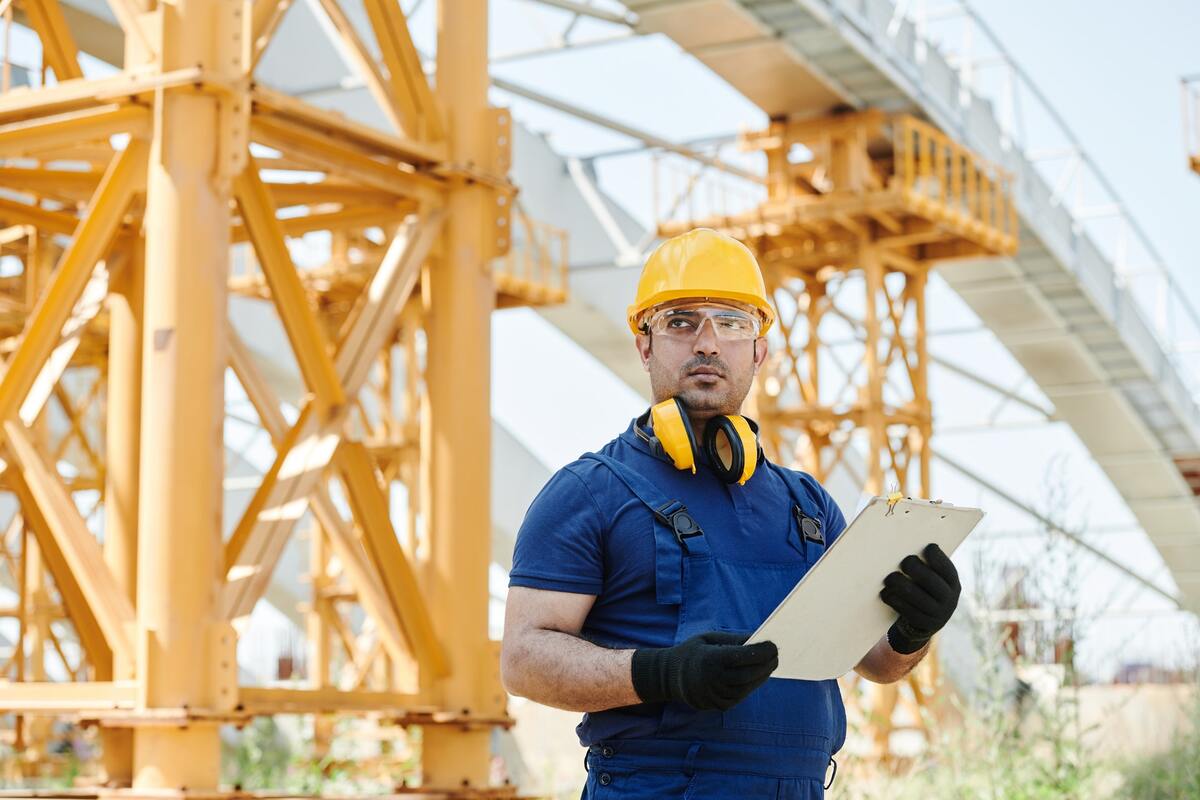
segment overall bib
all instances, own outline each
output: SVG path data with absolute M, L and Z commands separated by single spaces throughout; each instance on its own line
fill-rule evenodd
M 730 710 L 697 711 L 682 703 L 665 703 L 654 739 L 605 739 L 591 746 L 586 756 L 588 775 L 583 798 L 769 798 L 773 800 L 820 800 L 831 757 L 844 743 L 846 719 L 837 681 L 805 681 L 770 679 Z M 605 464 L 654 515 L 656 600 L 660 603 L 678 603 L 679 613 L 675 644 L 706 631 L 753 632 L 825 550 L 823 538 L 803 535 L 802 518 L 819 519 L 819 509 L 798 476 L 765 461 L 785 482 L 795 504 L 788 536 L 796 558 L 787 561 L 757 562 L 752 551 L 735 558 L 713 556 L 706 534 L 680 502 L 665 497 L 650 481 L 629 466 L 603 455 L 591 453 L 584 456 Z M 592 724 L 602 731 L 605 711 L 597 713 Z

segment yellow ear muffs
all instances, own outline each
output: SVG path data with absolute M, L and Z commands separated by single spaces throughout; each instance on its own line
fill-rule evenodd
M 756 434 L 747 419 L 739 415 L 713 417 L 706 425 L 704 440 L 705 453 L 714 472 L 725 482 L 743 484 L 753 475 L 758 462 L 758 443 Z
M 655 405 L 650 409 L 650 414 L 654 435 L 665 454 L 670 458 L 677 469 L 696 472 L 695 459 L 695 440 L 689 420 L 680 401 L 674 397 Z

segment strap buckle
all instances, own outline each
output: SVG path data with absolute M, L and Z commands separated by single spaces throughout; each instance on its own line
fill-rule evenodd
M 804 539 L 823 546 L 825 545 L 825 540 L 820 519 L 805 514 L 799 505 L 794 505 L 793 510 L 797 523 L 799 529 Z
M 685 539 L 697 536 L 703 535 L 703 531 L 695 519 L 688 511 L 684 505 L 678 501 L 673 500 L 654 510 L 654 514 L 658 521 L 672 529 L 678 542 L 682 545 Z

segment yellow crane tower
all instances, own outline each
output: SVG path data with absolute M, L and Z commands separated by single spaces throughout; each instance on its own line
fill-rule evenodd
M 422 728 L 422 793 L 446 797 L 512 796 L 512 787 L 489 787 L 489 735 L 508 723 L 495 648 L 488 638 L 490 310 L 498 306 L 562 300 L 563 274 L 538 245 L 519 258 L 509 252 L 512 222 L 524 223 L 529 240 L 547 235 L 512 213 L 509 116 L 487 104 L 487 0 L 440 3 L 434 91 L 396 0 L 362 0 L 372 43 L 337 0 L 317 2 L 394 131 L 365 126 L 255 81 L 255 70 L 291 0 L 108 0 L 117 26 L 56 0 L 5 0 L 0 13 L 36 31 L 45 62 L 33 86 L 16 88 L 6 60 L 0 106 L 0 255 L 10 265 L 0 280 L 0 333 L 6 358 L 0 389 L 4 489 L 18 500 L 0 564 L 18 593 L 19 638 L 0 689 L 0 711 L 17 714 L 16 744 L 35 747 L 49 717 L 63 717 L 100 726 L 107 793 L 132 797 L 220 797 L 218 725 L 279 713 L 372 713 Z M 290 536 L 310 511 L 312 571 L 307 688 L 240 687 L 236 654 L 239 631 L 267 589 Z M 221 537 L 226 369 L 233 370 L 276 453 L 228 540 Z M 305 396 L 291 415 L 227 316 L 230 293 L 265 298 L 274 306 L 303 379 Z M 333 242 L 325 265 L 303 270 L 294 265 L 287 240 L 317 230 Z M 107 37 L 122 69 L 106 77 L 85 77 L 78 51 Z M 407 485 L 410 524 L 401 541 L 388 512 L 393 481 Z M 45 664 L 57 651 L 69 680 L 48 680 Z M 81 656 L 69 657 L 57 619 L 79 640 Z M 367 621 L 356 633 L 341 610 L 352 602 Z

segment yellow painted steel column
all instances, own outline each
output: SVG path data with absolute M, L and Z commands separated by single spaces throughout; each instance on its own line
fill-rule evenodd
M 170 708 L 217 709 L 227 705 L 230 690 L 227 672 L 237 675 L 231 635 L 214 624 L 220 561 L 223 458 L 223 385 L 226 360 L 226 280 L 230 242 L 230 189 L 217 183 L 220 130 L 217 98 L 187 88 L 158 91 L 147 187 L 141 450 L 137 584 L 138 709 Z M 134 790 L 209 790 L 218 787 L 220 752 L 217 726 L 205 723 L 181 727 L 140 726 L 134 733 Z M 163 71 L 200 65 L 218 68 L 221 4 L 205 0 L 162 1 L 158 8 L 161 42 L 160 67 Z
M 49 638 L 50 612 L 50 601 L 46 588 L 43 560 L 35 536 L 27 530 L 25 534 L 25 567 L 26 615 L 29 667 L 24 677 L 30 681 L 41 682 L 48 680 L 45 666 L 46 644 Z M 36 764 L 44 757 L 52 720 L 35 714 L 25 718 L 24 735 L 25 755 Z
M 307 678 L 310 689 L 326 689 L 331 686 L 330 666 L 331 648 L 330 601 L 325 595 L 331 583 L 327 573 L 328 553 L 326 534 L 315 520 L 309 530 L 310 542 L 310 576 L 312 592 L 311 605 L 306 616 L 307 648 Z M 318 714 L 313 717 L 313 747 L 315 756 L 320 759 L 328 753 L 333 734 L 333 717 Z
M 915 396 L 914 401 L 921 419 L 917 429 L 917 437 L 919 477 L 918 495 L 923 498 L 932 498 L 931 475 L 931 454 L 932 414 L 928 383 L 928 368 L 929 358 L 927 340 L 927 315 L 926 310 L 928 269 L 923 269 L 916 274 L 907 277 L 908 286 L 915 308 L 916 325 L 915 346 L 917 357 Z
M 865 490 L 870 495 L 881 495 L 884 489 L 883 466 L 882 462 L 883 452 L 887 445 L 887 424 L 883 404 L 883 386 L 885 378 L 881 352 L 881 328 L 878 310 L 878 305 L 885 292 L 883 264 L 877 246 L 867 240 L 859 244 L 860 263 L 864 273 L 865 289 L 865 346 L 864 355 L 867 378 L 867 384 L 861 389 L 862 425 L 867 429 L 869 440 L 867 456 L 867 483 Z
M 111 276 L 108 301 L 109 321 L 105 454 L 106 462 L 104 496 L 105 519 L 104 558 L 117 584 L 136 606 L 138 488 L 141 393 L 141 338 L 143 277 L 144 261 L 141 241 L 136 241 Z M 105 728 L 101 733 L 106 783 L 111 786 L 129 786 L 132 780 L 132 733 L 131 729 Z M 111 665 L 111 677 L 120 680 L 133 679 L 137 664 L 128 662 L 118 654 Z
M 487 716 L 501 712 L 505 701 L 492 665 L 487 626 L 490 547 L 490 317 L 496 299 L 487 261 L 490 246 L 483 237 L 488 223 L 488 193 L 479 184 L 460 187 L 450 192 L 441 251 L 434 267 L 425 273 L 431 288 L 425 321 L 428 340 L 426 379 L 429 401 L 428 424 L 423 444 L 425 508 L 430 540 L 429 607 L 449 661 L 451 674 L 436 686 L 435 700 L 442 707 Z M 437 56 L 437 89 L 448 118 L 450 160 L 456 164 L 486 164 L 488 159 L 485 118 L 487 99 L 487 0 L 461 0 L 439 4 Z M 441 788 L 486 787 L 489 769 L 489 730 L 429 726 L 423 732 L 423 764 L 425 785 Z

